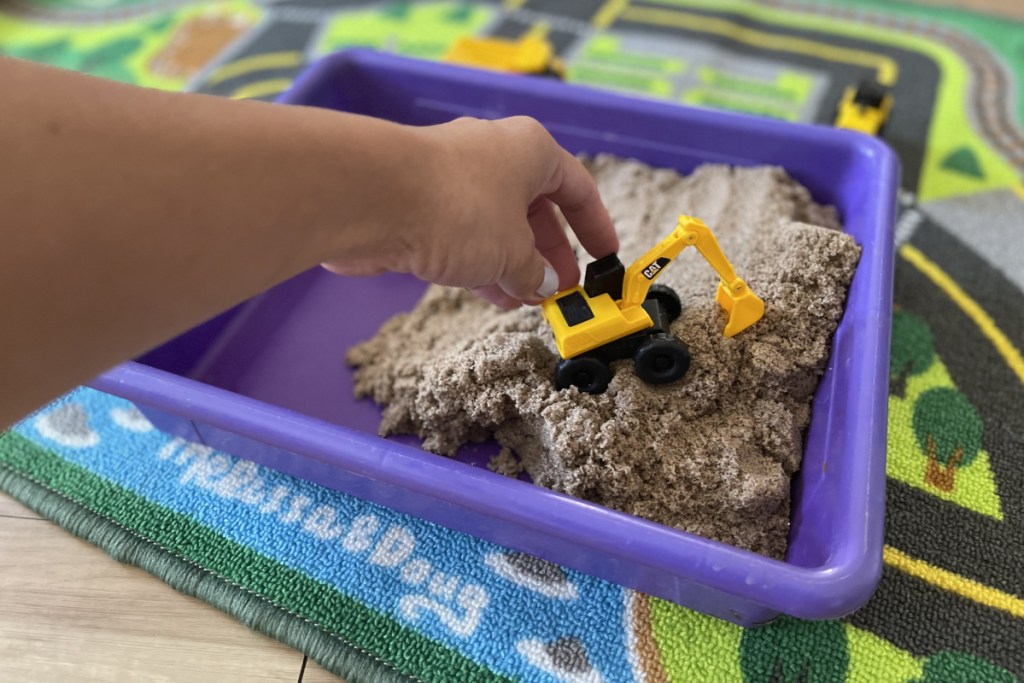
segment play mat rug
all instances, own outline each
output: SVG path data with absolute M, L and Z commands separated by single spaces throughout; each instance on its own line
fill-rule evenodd
M 584 683 L 635 681 L 852 681 L 1003 682 L 1024 678 L 1024 187 L 1024 86 L 1024 3 L 975 0 L 951 9 L 946 2 L 761 0 L 553 0 L 549 2 L 350 2 L 327 0 L 235 0 L 207 5 L 180 0 L 0 0 L 0 52 L 147 86 L 264 99 L 277 97 L 304 64 L 324 53 L 355 45 L 435 59 L 459 36 L 544 34 L 566 62 L 568 80 L 640 95 L 797 121 L 829 122 L 844 87 L 868 76 L 892 86 L 896 104 L 883 134 L 903 163 L 889 408 L 888 516 L 882 585 L 868 605 L 845 620 L 813 623 L 784 618 L 764 628 L 747 630 L 171 438 L 153 429 L 129 403 L 91 390 L 78 390 L 14 428 L 0 440 L 0 488 L 77 534 L 298 649 L 348 680 L 509 680 Z

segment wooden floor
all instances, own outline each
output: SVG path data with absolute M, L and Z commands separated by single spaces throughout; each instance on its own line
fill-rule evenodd
M 179 681 L 336 683 L 341 680 L 305 659 L 301 653 L 254 632 L 203 602 L 179 593 L 143 571 L 120 564 L 95 547 L 72 536 L 0 492 L 0 681 L 108 683 L 117 682 Z

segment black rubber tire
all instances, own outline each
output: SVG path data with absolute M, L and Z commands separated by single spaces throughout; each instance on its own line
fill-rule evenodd
M 574 385 L 582 392 L 594 394 L 602 394 L 607 388 L 612 376 L 611 368 L 605 363 L 597 358 L 584 356 L 559 361 L 555 370 L 556 387 L 560 390 Z
M 638 348 L 634 356 L 635 373 L 644 381 L 650 384 L 664 384 L 676 381 L 682 378 L 690 367 L 691 357 L 687 346 L 679 339 L 671 335 L 659 335 L 646 342 Z
M 682 309 L 682 303 L 680 298 L 674 290 L 667 286 L 659 284 L 652 284 L 648 291 L 646 299 L 653 299 L 659 302 L 663 307 L 670 322 L 674 322 L 681 315 Z

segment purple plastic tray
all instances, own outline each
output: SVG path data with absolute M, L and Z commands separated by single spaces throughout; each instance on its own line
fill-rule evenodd
M 375 434 L 381 411 L 371 402 L 352 398 L 352 374 L 342 360 L 348 346 L 371 337 L 389 316 L 412 307 L 426 285 L 406 275 L 348 280 L 314 268 L 94 380 L 91 386 L 131 400 L 161 429 L 279 470 L 743 625 L 763 624 L 782 613 L 809 619 L 836 618 L 855 610 L 870 597 L 880 577 L 884 510 L 884 474 L 893 245 L 892 230 L 897 182 L 896 158 L 884 144 L 861 134 L 639 100 L 542 79 L 502 75 L 362 51 L 334 54 L 311 66 L 281 101 L 360 113 L 410 124 L 433 124 L 464 115 L 493 118 L 523 113 L 538 118 L 571 152 L 610 152 L 686 172 L 703 162 L 782 165 L 821 201 L 835 204 L 863 251 L 827 369 L 815 398 L 802 469 L 794 483 L 790 545 L 784 563 L 497 475 L 479 466 L 494 450 L 493 444 L 466 449 L 454 460 L 426 453 L 415 439 L 382 439 Z

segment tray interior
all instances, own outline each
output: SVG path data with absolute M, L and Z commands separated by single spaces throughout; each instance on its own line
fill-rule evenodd
M 142 363 L 226 390 L 362 432 L 376 434 L 382 411 L 371 399 L 356 399 L 353 394 L 353 371 L 345 362 L 346 349 L 373 336 L 384 322 L 396 313 L 412 310 L 427 285 L 412 276 L 391 274 L 368 278 L 344 278 L 316 267 L 250 300 L 139 359 Z M 457 455 L 457 459 L 482 467 L 499 448 L 492 443 L 465 446 Z M 391 438 L 418 447 L 422 442 L 414 436 Z

